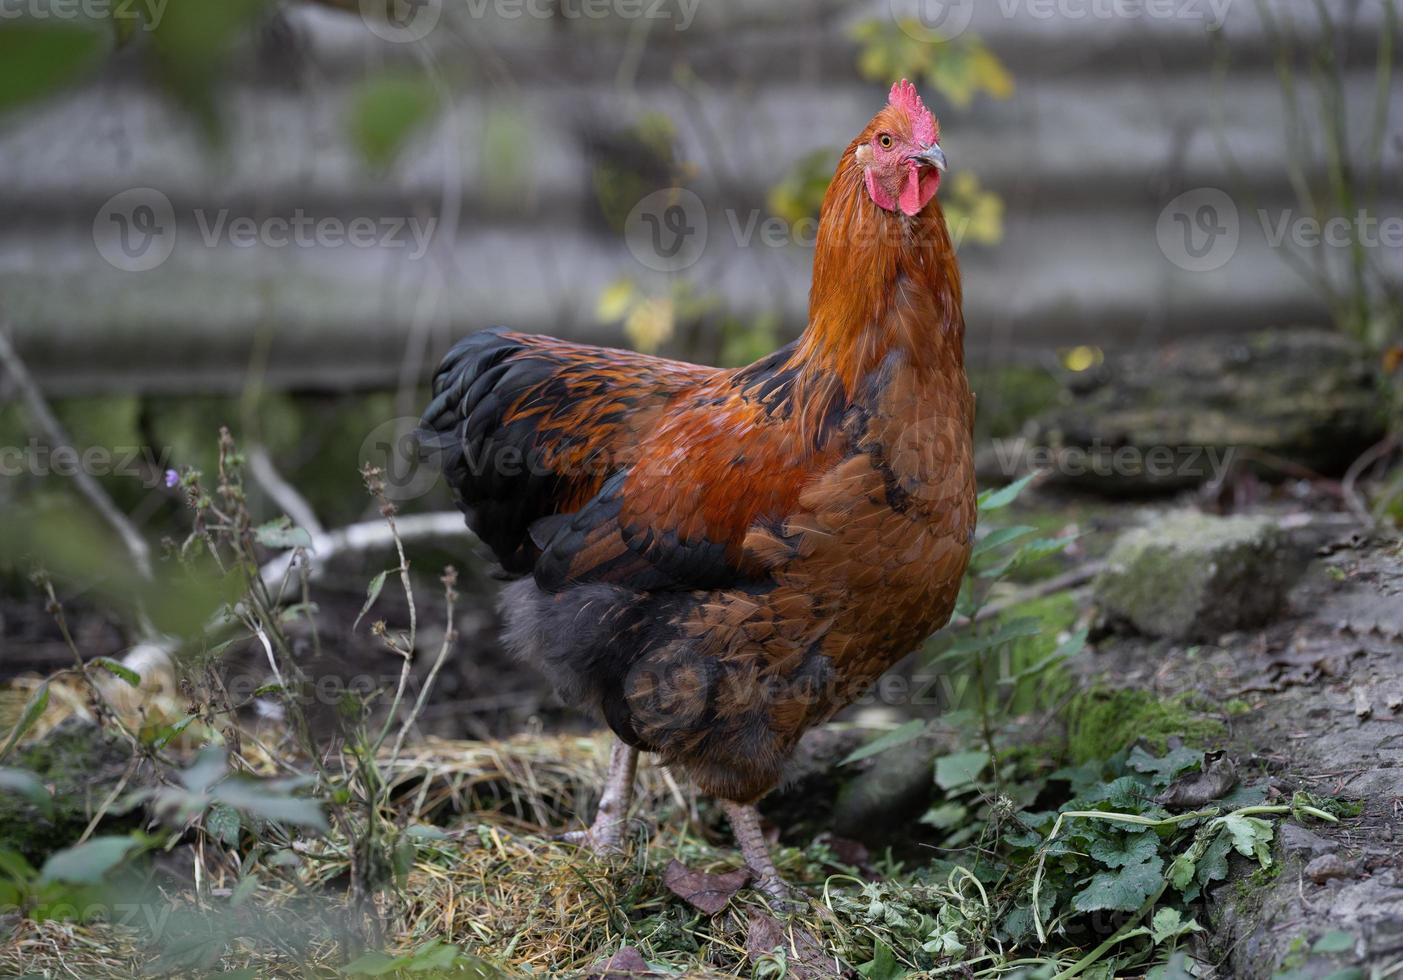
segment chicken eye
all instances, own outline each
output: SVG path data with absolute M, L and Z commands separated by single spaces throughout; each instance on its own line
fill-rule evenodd
M 893 138 L 888 134 L 883 133 L 878 137 L 878 141 L 881 147 L 885 149 L 890 149 L 893 144 Z

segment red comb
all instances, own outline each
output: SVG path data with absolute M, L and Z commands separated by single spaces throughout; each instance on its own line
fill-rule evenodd
M 934 144 L 938 139 L 938 127 L 934 119 L 921 100 L 914 85 L 904 79 L 892 86 L 889 96 L 889 104 L 904 109 L 907 113 L 912 125 L 914 139 L 924 145 Z

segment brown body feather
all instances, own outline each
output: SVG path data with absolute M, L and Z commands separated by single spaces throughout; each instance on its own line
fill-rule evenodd
M 748 803 L 773 788 L 801 733 L 859 696 L 884 671 L 949 619 L 969 556 L 976 518 L 971 436 L 974 406 L 964 373 L 960 282 L 952 242 L 934 200 L 913 217 L 878 208 L 866 194 L 855 151 L 878 130 L 906 126 L 903 114 L 889 106 L 849 148 L 825 198 L 815 256 L 809 326 L 798 342 L 748 368 L 725 371 L 503 331 L 471 338 L 444 362 L 426 418 L 470 521 L 508 568 L 531 576 L 508 588 L 505 608 L 512 643 L 547 665 L 568 697 L 599 706 L 619 736 L 684 770 L 712 795 Z M 499 472 L 502 448 L 515 448 L 530 464 L 517 480 Z

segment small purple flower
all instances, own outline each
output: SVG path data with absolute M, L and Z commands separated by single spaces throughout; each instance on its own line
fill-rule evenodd
M 173 488 L 179 483 L 180 479 L 179 473 L 173 469 L 166 469 L 164 476 L 164 480 L 166 488 Z

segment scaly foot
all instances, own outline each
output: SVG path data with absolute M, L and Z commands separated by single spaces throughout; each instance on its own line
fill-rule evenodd
M 612 747 L 608 773 L 594 822 L 588 829 L 568 832 L 560 835 L 555 839 L 588 848 L 601 858 L 613 857 L 623 852 L 623 834 L 627 813 L 632 796 L 638 755 L 638 751 L 617 740 Z
M 774 864 L 769 847 L 762 832 L 758 810 L 753 806 L 722 800 L 721 804 L 730 819 L 735 836 L 743 857 L 754 876 L 752 887 L 768 896 L 777 911 L 795 911 L 801 905 L 793 899 L 788 885 L 782 878 Z

